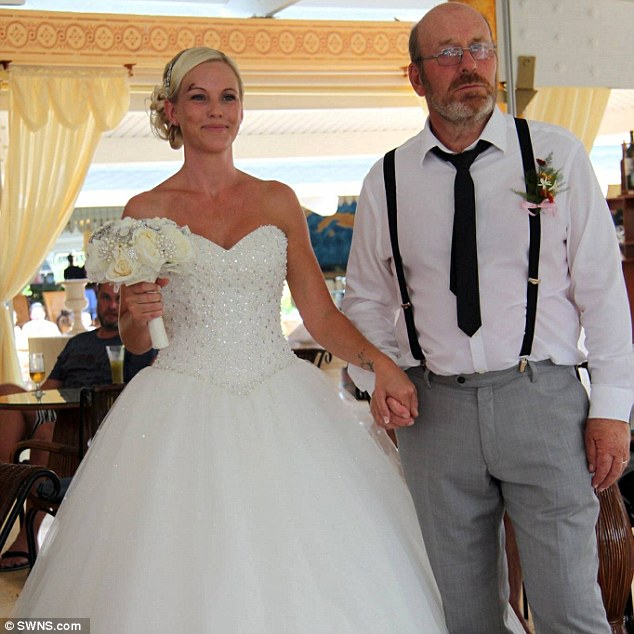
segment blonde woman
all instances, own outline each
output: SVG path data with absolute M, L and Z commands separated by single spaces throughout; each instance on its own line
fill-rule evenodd
M 375 393 L 381 426 L 391 424 L 386 398 L 395 398 L 415 416 L 418 406 L 413 385 L 393 361 L 373 347 L 333 305 L 310 245 L 304 214 L 290 187 L 254 178 L 235 168 L 231 149 L 243 118 L 243 87 L 236 64 L 216 49 L 197 48 L 183 51 L 166 66 L 163 84 L 155 90 L 151 106 L 153 128 L 175 148 L 185 146 L 182 169 L 156 187 L 131 199 L 124 214 L 136 219 L 164 216 L 190 228 L 197 258 L 182 274 L 122 289 L 120 327 L 126 347 L 135 354 L 151 348 L 148 321 L 163 315 L 170 341 L 154 365 L 141 373 L 122 394 L 102 428 L 74 482 L 15 611 L 20 616 L 90 617 L 92 634 L 120 632 L 251 634 L 445 634 L 442 608 L 409 494 L 394 464 L 316 367 L 295 357 L 281 333 L 279 301 L 285 278 L 311 336 L 340 358 L 374 371 L 377 382 Z

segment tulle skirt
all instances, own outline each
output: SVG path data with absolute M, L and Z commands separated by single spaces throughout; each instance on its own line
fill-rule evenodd
M 296 360 L 243 396 L 199 379 L 151 367 L 142 371 L 125 389 L 103 424 L 73 482 L 15 608 L 15 616 L 91 618 L 91 634 L 203 634 L 433 634 L 446 632 L 439 593 L 433 578 L 411 500 L 386 434 L 371 426 L 366 405 L 341 398 L 325 375 L 307 362 Z

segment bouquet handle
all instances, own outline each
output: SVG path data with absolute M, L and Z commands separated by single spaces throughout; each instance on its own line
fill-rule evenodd
M 153 347 L 155 349 L 162 349 L 168 346 L 169 343 L 164 326 L 163 317 L 158 317 L 149 321 L 148 325 Z

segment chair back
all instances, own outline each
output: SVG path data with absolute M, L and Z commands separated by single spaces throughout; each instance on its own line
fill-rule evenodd
M 34 483 L 46 479 L 52 483 L 54 492 L 61 486 L 56 475 L 46 468 L 34 465 L 6 463 L 0 463 L 0 550 L 2 549 L 18 517 L 22 517 L 24 512 L 24 504 Z
M 80 449 L 80 460 L 84 455 L 87 450 L 89 441 L 93 438 L 106 415 L 125 386 L 122 384 L 104 384 L 90 387 L 82 388 L 80 395 L 80 432 L 81 436 L 79 445 Z
M 55 472 L 60 478 L 74 475 L 82 456 L 80 450 L 82 438 L 80 427 L 80 413 L 78 409 L 62 409 L 57 411 L 57 416 L 54 426 L 52 443 L 37 443 L 33 439 L 21 442 L 18 446 L 34 445 L 32 448 L 39 448 L 46 451 L 47 449 L 45 445 L 50 444 L 52 448 L 49 452 L 47 465 L 50 470 Z

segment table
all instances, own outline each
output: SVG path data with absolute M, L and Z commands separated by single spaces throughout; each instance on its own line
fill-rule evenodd
M 80 405 L 80 388 L 63 388 L 59 389 L 42 390 L 40 399 L 36 398 L 35 392 L 22 392 L 0 396 L 0 409 L 25 411 L 29 411 L 41 409 L 62 410 L 67 409 L 74 410 L 78 410 Z
M 55 410 L 57 414 L 52 442 L 70 449 L 59 456 L 49 452 L 49 467 L 60 477 L 73 475 L 83 455 L 85 432 L 82 428 L 80 406 L 80 388 L 62 388 L 58 389 L 43 390 L 40 400 L 36 397 L 34 392 L 21 392 L 8 395 L 0 396 L 0 409 L 26 412 L 44 409 Z M 27 443 L 32 444 L 37 441 L 30 440 L 19 443 L 18 447 Z M 39 444 L 51 444 L 38 441 Z M 45 450 L 41 445 L 37 448 Z

